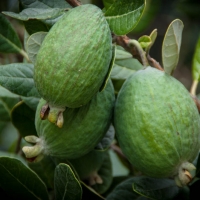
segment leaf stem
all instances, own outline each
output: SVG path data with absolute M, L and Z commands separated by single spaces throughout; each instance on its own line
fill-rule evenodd
M 193 80 L 193 81 L 190 91 L 191 95 L 196 96 L 196 92 L 198 84 L 198 81 L 197 80 Z
M 164 70 L 159 63 L 160 62 L 158 62 L 154 59 L 151 57 L 150 57 L 149 53 L 147 56 L 148 62 L 149 60 L 150 65 L 158 69 L 159 70 L 164 71 Z
M 129 40 L 128 45 L 130 47 L 136 48 L 136 50 L 140 56 L 143 66 L 149 66 L 148 59 L 147 61 L 146 53 L 142 48 L 140 44 L 137 40 L 131 39 L 133 40 Z
M 118 45 L 122 46 L 124 49 L 132 54 L 133 58 L 135 58 L 144 66 L 149 66 L 148 59 L 147 61 L 146 53 L 142 48 L 140 45 L 140 43 L 136 40 L 132 40 L 128 37 L 126 35 L 122 36 L 113 35 L 113 42 L 114 42 Z
M 81 5 L 81 3 L 77 0 L 66 0 L 66 2 L 68 2 L 72 7 L 76 7 Z
M 17 142 L 16 149 L 15 148 L 15 153 L 18 154 L 20 152 L 21 148 L 20 148 L 22 137 L 20 134 L 21 133 L 18 133 L 19 135 Z
M 19 53 L 29 62 L 31 62 L 26 52 L 22 49 L 21 49 Z

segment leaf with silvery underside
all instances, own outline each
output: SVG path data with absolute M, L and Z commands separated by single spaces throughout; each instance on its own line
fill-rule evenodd
M 22 199 L 37 200 L 35 199 L 49 200 L 47 189 L 45 185 L 38 176 L 38 175 L 26 166 L 19 160 L 14 158 L 4 157 L 0 157 L 0 171 L 1 175 L 0 184 L 0 188 L 1 188 L 11 196 L 15 199 Z
M 0 85 L 1 85 L 10 91 L 21 96 L 30 97 L 36 97 L 40 98 L 40 96 L 34 84 L 33 75 L 33 68 L 34 68 L 33 64 L 23 63 L 14 63 L 12 64 L 4 65 L 0 66 Z
M 123 49 L 116 48 L 116 55 L 115 60 L 121 60 L 125 59 L 132 58 L 132 55 L 128 52 Z
M 33 9 L 37 8 L 42 9 L 64 9 L 66 10 L 72 8 L 66 1 L 62 0 L 53 1 L 41 0 L 40 1 L 36 0 L 20 0 L 20 11 L 22 11 L 25 9 L 29 8 Z M 30 19 L 32 20 L 24 21 L 24 24 L 27 31 L 30 35 L 34 33 L 42 31 L 47 32 L 48 32 L 53 25 L 57 21 L 59 20 L 62 15 L 58 15 L 58 17 L 54 17 L 50 19 L 42 20 Z
M 196 44 L 195 51 L 193 56 L 192 65 L 192 70 L 193 80 L 198 81 L 200 81 L 200 34 L 199 36 Z
M 115 130 L 113 125 L 111 124 L 108 130 L 102 140 L 99 142 L 95 148 L 97 150 L 101 150 L 103 151 L 109 148 L 110 144 L 113 142 L 115 134 Z
M 23 101 L 21 101 L 15 105 L 11 112 L 11 119 L 12 123 L 18 131 L 23 138 L 26 136 L 31 135 L 36 135 L 37 137 L 37 133 L 35 127 L 35 111 L 34 111 L 27 106 Z
M 0 48 L 0 52 L 7 53 L 20 53 L 22 51 L 22 47 L 21 43 L 17 34 L 6 17 L 1 14 L 0 15 Z
M 39 50 L 44 39 L 47 34 L 47 32 L 39 32 L 32 34 L 28 39 L 26 45 L 27 52 L 30 60 L 31 60 L 32 63 L 35 63 L 36 57 Z
M 123 200 L 121 199 L 126 200 L 137 200 L 140 196 L 139 194 L 133 191 L 132 186 L 134 179 L 135 178 L 131 178 L 127 179 L 116 186 L 110 193 L 106 198 L 106 200 Z
M 116 0 L 103 0 L 104 8 L 105 10 L 109 8 Z
M 184 26 L 182 21 L 178 19 L 176 19 L 172 21 L 167 30 L 165 34 L 165 35 L 162 46 L 162 61 L 164 69 L 164 70 L 167 74 L 172 75 L 174 71 L 177 66 L 179 60 L 179 56 L 182 39 L 182 33 Z
M 133 58 L 131 54 L 128 52 L 122 47 L 117 45 L 116 52 L 116 57 L 114 65 L 111 72 L 111 79 L 114 80 L 124 80 L 126 79 L 138 70 L 143 68 L 143 66 L 137 59 Z
M 20 13 L 16 13 L 12 12 L 4 11 L 2 13 L 10 17 L 23 21 L 27 21 L 31 19 L 43 20 L 48 19 L 59 17 L 61 15 L 65 12 L 65 9 L 55 8 L 50 8 L 46 9 L 40 8 L 27 8 L 23 10 Z
M 61 200 L 59 199 L 66 200 L 81 200 L 82 198 L 82 188 L 78 180 L 74 174 L 72 170 L 69 165 L 62 163 L 61 163 L 55 167 L 54 180 L 55 198 L 57 200 Z
M 139 21 L 143 13 L 145 6 L 145 0 L 139 0 L 135 1 L 131 0 L 122 0 L 120 1 L 115 1 L 106 9 L 104 14 L 105 14 L 106 19 L 110 27 L 111 31 L 117 35 L 125 35 L 130 32 L 132 31 Z
M 71 8 L 71 7 L 67 1 L 62 0 L 58 0 L 54 1 L 56 0 L 51 1 L 47 0 L 39 0 L 41 1 L 35 0 L 19 0 L 20 4 L 23 9 L 30 8 L 41 8 L 45 9 L 52 8 Z
M 132 181 L 133 185 L 133 191 L 143 196 L 150 198 L 150 199 L 163 200 L 173 199 L 179 192 L 179 188 L 176 184 L 174 180 L 170 179 L 159 179 L 142 176 L 140 177 L 134 177 Z

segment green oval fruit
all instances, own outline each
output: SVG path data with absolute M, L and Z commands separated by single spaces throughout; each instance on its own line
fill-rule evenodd
M 200 120 L 198 111 L 196 106 L 188 91 L 179 81 L 163 72 L 151 67 L 147 67 L 146 69 L 140 70 L 128 79 L 126 81 L 119 92 L 115 107 L 114 116 L 114 123 L 118 140 L 122 150 L 132 164 L 147 176 L 162 178 L 163 177 L 176 177 L 175 179 L 178 185 L 185 185 L 192 179 L 190 172 L 195 168 L 191 163 L 198 154 L 200 146 Z
M 35 143 L 35 145 L 31 147 L 23 147 L 22 151 L 23 150 L 27 158 L 31 159 L 32 157 L 36 161 L 41 159 L 44 154 L 56 157 L 64 158 L 69 159 L 73 159 L 77 158 L 86 154 L 94 148 L 100 141 L 106 133 L 110 125 L 113 112 L 114 102 L 115 102 L 114 89 L 110 79 L 105 89 L 100 93 L 93 97 L 90 103 L 86 105 L 79 108 L 67 108 L 63 114 L 65 122 L 62 128 L 59 128 L 47 120 L 41 120 L 39 116 L 40 111 L 41 107 L 46 103 L 42 98 L 40 101 L 37 108 L 35 120 L 35 124 L 38 137 L 34 136 L 29 136 L 25 137 L 26 142 Z
M 50 30 L 45 38 L 37 55 L 34 71 L 34 79 L 36 87 L 42 98 L 46 100 L 50 110 L 51 116 L 49 116 L 49 120 L 56 124 L 57 116 L 64 111 L 65 107 L 76 108 L 81 106 L 87 104 L 98 91 L 104 82 L 109 71 L 110 63 L 112 59 L 112 39 L 110 30 L 107 22 L 101 10 L 97 7 L 91 4 L 82 5 L 72 9 L 65 14 L 63 16 Z M 41 117 L 44 118 L 44 112 L 49 108 L 46 105 L 41 112 Z

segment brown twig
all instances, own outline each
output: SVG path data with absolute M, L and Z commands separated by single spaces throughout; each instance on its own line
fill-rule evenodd
M 19 136 L 17 142 L 16 148 L 15 151 L 17 155 L 20 151 L 22 149 L 20 148 L 22 137 L 19 133 Z
M 122 152 L 120 147 L 119 147 L 115 144 L 111 144 L 110 147 L 115 153 L 116 151 L 116 154 L 120 156 L 122 158 L 126 160 L 127 160 L 127 159 L 123 153 Z
M 136 58 L 142 65 L 142 61 L 140 55 L 138 53 L 137 49 L 133 47 L 131 47 L 128 45 L 129 43 L 130 38 L 125 35 L 123 36 L 119 36 L 113 35 L 113 42 L 120 46 L 121 46 L 127 51 L 131 53 L 134 58 Z
M 149 63 L 151 66 L 156 68 L 162 71 L 164 71 L 164 70 L 161 66 L 155 59 L 151 58 L 149 54 L 148 54 L 147 58 Z
M 81 5 L 81 3 L 77 0 L 66 0 L 72 7 L 76 7 Z

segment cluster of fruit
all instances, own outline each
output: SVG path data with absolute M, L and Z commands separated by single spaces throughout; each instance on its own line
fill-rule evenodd
M 72 163 L 76 163 L 78 159 L 92 152 L 97 144 L 102 140 L 112 122 L 116 132 L 116 137 L 123 152 L 130 162 L 145 175 L 158 178 L 169 177 L 175 178 L 177 185 L 182 186 L 188 184 L 192 178 L 191 171 L 195 169 L 192 163 L 198 154 L 200 145 L 200 122 L 198 110 L 189 93 L 181 83 L 171 76 L 150 66 L 138 71 L 125 81 L 115 101 L 114 89 L 109 75 L 112 68 L 114 53 L 110 28 L 101 10 L 93 5 L 82 5 L 68 11 L 51 29 L 45 38 L 37 55 L 34 72 L 34 79 L 36 87 L 42 98 L 39 103 L 36 114 L 35 124 L 38 136 L 26 136 L 25 140 L 36 145 L 23 147 L 23 151 L 28 159 L 39 161 L 46 155 L 63 159 L 71 159 Z M 96 182 L 101 183 L 102 179 L 96 176 Z

